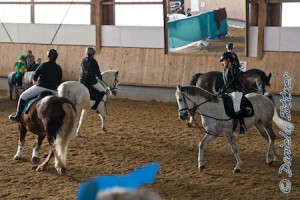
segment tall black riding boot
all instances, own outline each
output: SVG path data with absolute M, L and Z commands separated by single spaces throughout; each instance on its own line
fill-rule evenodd
M 247 130 L 245 125 L 243 113 L 243 112 L 242 108 L 238 113 L 237 115 L 239 120 L 240 126 L 240 132 L 238 133 L 243 134 L 247 131 Z
M 24 100 L 20 98 L 18 104 L 17 108 L 17 112 L 15 114 L 11 114 L 9 117 L 10 120 L 17 122 L 19 122 L 21 114 L 25 105 L 25 100 Z

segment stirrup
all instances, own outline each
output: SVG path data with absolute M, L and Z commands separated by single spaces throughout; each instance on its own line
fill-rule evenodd
M 12 121 L 19 122 L 20 121 L 20 117 L 16 114 L 11 114 L 9 117 L 10 120 Z

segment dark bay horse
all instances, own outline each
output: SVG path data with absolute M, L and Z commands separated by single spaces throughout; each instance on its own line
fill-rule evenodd
M 29 131 L 39 136 L 38 137 L 33 149 L 32 158 L 32 162 L 34 165 L 38 165 L 40 161 L 39 155 L 38 154 L 43 140 L 46 136 L 51 147 L 48 155 L 44 162 L 37 167 L 36 171 L 41 171 L 45 169 L 48 163 L 53 156 L 55 157 L 55 167 L 57 171 L 60 175 L 64 175 L 66 168 L 66 159 L 68 146 L 71 140 L 75 136 L 76 124 L 76 109 L 73 103 L 69 100 L 65 98 L 61 97 L 56 97 L 52 95 L 39 99 L 32 104 L 26 113 L 22 113 L 19 124 L 19 131 L 20 135 L 18 145 L 18 149 L 16 154 L 14 157 L 15 160 L 21 160 L 22 158 L 24 144 L 27 131 Z
M 253 92 L 263 94 L 268 91 L 268 90 L 270 86 L 270 81 L 272 74 L 266 75 L 266 73 L 261 70 L 257 69 L 250 69 L 245 72 L 242 72 L 241 77 L 241 81 L 243 89 L 246 95 L 247 94 Z M 206 90 L 212 93 L 217 94 L 224 84 L 222 72 L 218 71 L 210 71 L 212 72 L 202 73 L 198 73 L 193 76 L 191 82 L 190 80 L 190 85 L 195 85 L 193 86 L 201 87 Z

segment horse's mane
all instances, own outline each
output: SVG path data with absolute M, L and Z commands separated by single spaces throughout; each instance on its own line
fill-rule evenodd
M 216 103 L 218 102 L 218 98 L 213 94 L 202 88 L 194 86 L 185 86 L 187 87 L 182 87 L 181 91 L 186 93 L 191 96 L 201 96 L 205 98 L 207 100 L 212 102 L 216 102 Z

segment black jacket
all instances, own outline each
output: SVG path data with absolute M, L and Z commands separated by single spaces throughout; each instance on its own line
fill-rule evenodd
M 81 65 L 81 69 L 80 80 L 89 85 L 93 85 L 97 83 L 98 82 L 96 78 L 97 76 L 101 81 L 102 79 L 102 78 L 99 66 L 97 61 L 92 57 L 87 57 L 83 59 Z
M 42 63 L 36 70 L 34 77 L 34 81 L 38 81 L 37 85 L 41 87 L 42 87 L 53 90 L 57 90 L 57 87 L 61 84 L 62 80 L 62 70 L 61 68 L 56 62 L 52 61 L 47 61 L 49 62 Z

